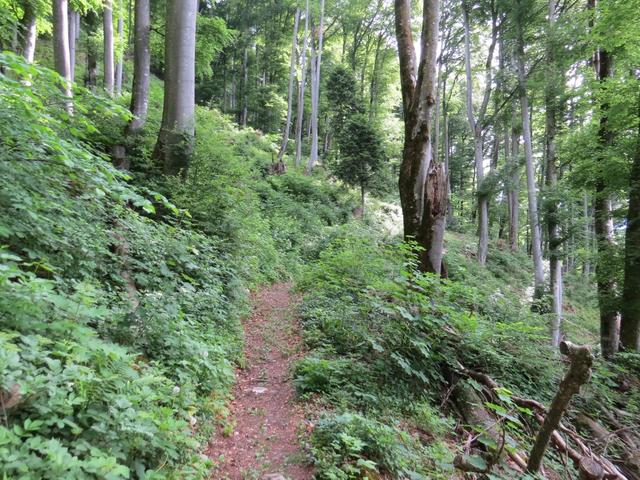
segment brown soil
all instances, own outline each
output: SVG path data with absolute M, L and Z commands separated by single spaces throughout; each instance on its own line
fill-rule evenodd
M 207 453 L 216 464 L 210 478 L 217 480 L 259 480 L 270 474 L 280 474 L 291 480 L 305 480 L 313 478 L 312 470 L 301 448 L 302 435 L 306 434 L 305 419 L 301 406 L 295 402 L 295 393 L 291 380 L 291 364 L 301 356 L 301 342 L 299 328 L 295 315 L 298 298 L 292 295 L 288 284 L 277 284 L 262 289 L 252 295 L 253 313 L 244 321 L 246 367 L 237 371 L 237 381 L 233 393 L 234 399 L 230 405 L 231 415 L 229 420 L 234 429 L 221 429 L 211 441 Z

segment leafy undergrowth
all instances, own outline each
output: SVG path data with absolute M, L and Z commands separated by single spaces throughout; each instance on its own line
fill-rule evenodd
M 411 249 L 391 239 L 383 239 L 375 228 L 337 228 L 334 240 L 297 282 L 304 295 L 302 322 L 310 354 L 296 365 L 295 382 L 299 393 L 322 407 L 312 439 L 312 451 L 320 479 L 399 478 L 456 478 L 452 461 L 474 429 L 465 424 L 454 405 L 451 386 L 460 380 L 481 393 L 482 385 L 461 376 L 460 365 L 489 374 L 505 388 L 500 393 L 501 405 L 486 404 L 515 443 L 508 448 L 528 448 L 537 429 L 525 412 L 515 409 L 509 398 L 514 394 L 549 403 L 564 367 L 547 344 L 546 314 L 533 313 L 525 294 L 530 271 L 526 255 L 493 249 L 486 270 L 475 264 L 471 240 L 458 233 L 447 237 L 447 258 L 451 278 L 445 281 L 416 272 Z M 614 366 L 599 362 L 592 381 L 575 404 L 573 415 L 579 411 L 595 412 L 618 405 L 637 416 L 639 392 L 618 389 L 621 376 L 640 373 L 633 357 Z M 563 473 L 562 460 L 550 451 L 547 464 Z M 499 467 L 492 478 L 513 478 L 513 471 Z M 481 431 L 474 431 L 479 441 L 489 442 Z
M 149 158 L 160 117 L 161 91 L 155 83 L 148 131 L 131 141 L 120 136 L 127 119 L 127 110 L 86 90 L 74 88 L 73 115 L 69 115 L 59 76 L 47 69 L 25 64 L 19 57 L 3 53 L 0 58 L 5 73 L 0 76 L 0 394 L 4 408 L 0 413 L 0 477 L 15 479 L 45 479 L 206 478 L 210 464 L 200 452 L 203 441 L 210 436 L 214 418 L 225 414 L 225 402 L 242 346 L 238 319 L 246 309 L 246 293 L 253 284 L 279 278 L 305 258 L 315 257 L 324 244 L 323 227 L 346 221 L 352 200 L 347 191 L 293 172 L 277 178 L 268 177 L 264 167 L 271 159 L 271 142 L 253 130 L 239 131 L 217 111 L 198 109 L 199 132 L 192 172 L 186 185 L 160 176 Z M 133 172 L 125 174 L 113 168 L 107 155 L 111 145 L 127 143 Z

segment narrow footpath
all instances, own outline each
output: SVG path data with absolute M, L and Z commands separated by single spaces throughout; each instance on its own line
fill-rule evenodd
M 252 295 L 253 310 L 250 316 L 244 321 L 246 366 L 237 372 L 237 382 L 234 388 L 229 422 L 233 428 L 218 431 L 209 446 L 208 455 L 216 464 L 210 478 L 216 480 L 307 480 L 312 478 L 312 471 L 301 449 L 301 436 L 307 433 L 302 408 L 295 400 L 295 392 L 291 380 L 291 369 L 293 362 L 302 356 L 301 338 L 296 316 L 297 299 L 290 291 L 291 285 L 282 283 L 264 288 Z

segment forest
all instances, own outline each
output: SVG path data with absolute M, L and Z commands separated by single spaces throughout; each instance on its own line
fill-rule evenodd
M 640 0 L 0 0 L 0 480 L 85 480 L 393 480 L 640 480 Z

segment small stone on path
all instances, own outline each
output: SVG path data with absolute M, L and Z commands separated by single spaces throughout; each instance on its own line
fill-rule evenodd
M 257 395 L 259 395 L 264 394 L 267 390 L 267 388 L 263 387 L 254 387 L 253 389 L 252 387 L 252 392 Z

